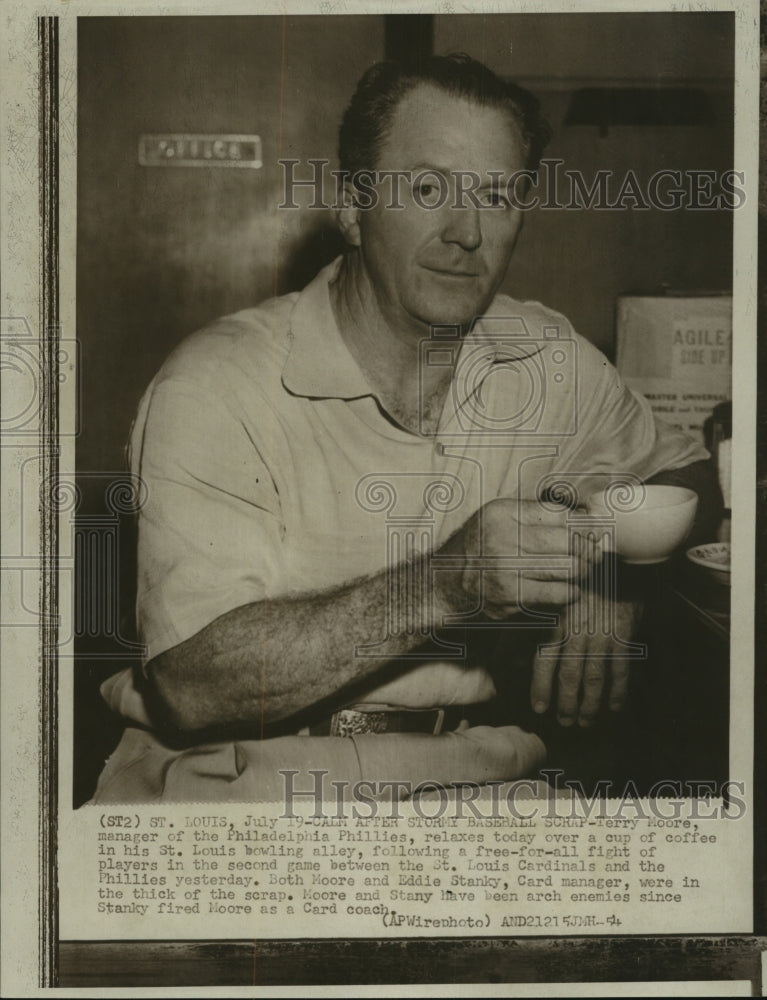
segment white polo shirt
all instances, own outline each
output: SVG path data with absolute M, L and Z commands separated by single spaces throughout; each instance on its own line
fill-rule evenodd
M 451 329 L 439 330 L 421 344 L 422 365 L 457 365 L 436 435 L 427 438 L 404 431 L 389 419 L 343 341 L 332 312 L 328 287 L 340 264 L 340 257 L 303 290 L 217 321 L 184 341 L 168 359 L 144 395 L 131 436 L 132 470 L 145 481 L 149 496 L 139 518 L 138 627 L 149 659 L 186 640 L 223 613 L 250 602 L 332 588 L 382 570 L 412 547 L 417 552 L 439 547 L 480 505 L 500 495 L 531 500 L 552 483 L 568 479 L 583 495 L 604 484 L 604 475 L 629 473 L 643 480 L 709 456 L 689 437 L 654 418 L 646 401 L 630 391 L 598 349 L 574 332 L 566 318 L 541 305 L 500 296 L 462 343 Z M 362 698 L 369 703 L 421 707 L 477 703 L 494 695 L 493 679 L 468 655 L 409 660 L 399 677 Z M 111 707 L 142 721 L 128 674 L 108 687 Z M 371 634 L 368 655 L 385 655 L 385 635 Z

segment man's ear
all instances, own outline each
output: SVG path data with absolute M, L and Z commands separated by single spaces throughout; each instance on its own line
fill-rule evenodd
M 345 240 L 352 246 L 357 247 L 361 245 L 361 237 L 359 221 L 361 211 L 357 204 L 356 193 L 351 182 L 345 181 L 341 195 L 341 207 L 337 210 L 336 217 L 339 228 Z

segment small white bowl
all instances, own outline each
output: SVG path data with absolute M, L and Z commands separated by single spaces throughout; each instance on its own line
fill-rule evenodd
M 628 563 L 651 564 L 665 561 L 682 545 L 692 526 L 697 508 L 698 498 L 694 491 L 681 487 L 652 484 L 638 487 L 635 500 L 625 504 L 610 501 L 610 490 L 605 490 L 593 495 L 587 503 L 587 508 L 591 513 L 612 519 L 615 526 L 615 545 L 617 553 Z
M 731 568 L 731 548 L 729 542 L 714 542 L 695 546 L 687 551 L 687 558 L 707 571 L 712 577 L 725 584 L 729 584 Z

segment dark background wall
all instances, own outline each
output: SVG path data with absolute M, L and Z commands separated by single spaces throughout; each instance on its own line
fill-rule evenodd
M 435 51 L 462 49 L 523 84 L 538 96 L 553 131 L 545 156 L 564 160 L 563 169 L 578 170 L 591 179 L 599 169 L 609 169 L 621 180 L 630 169 L 644 182 L 660 169 L 724 171 L 733 165 L 732 106 L 733 20 L 732 15 L 639 13 L 632 14 L 494 15 L 435 17 Z M 629 290 L 653 289 L 663 284 L 686 289 L 727 289 L 731 287 L 732 213 L 725 211 L 534 211 L 529 214 L 506 281 L 506 290 L 517 297 L 537 299 L 565 313 L 579 331 L 612 356 L 614 346 L 614 309 L 616 296 Z M 659 86 L 701 89 L 714 115 L 710 125 L 614 126 L 603 136 L 596 127 L 567 127 L 563 123 L 574 90 L 598 86 Z
M 339 248 L 328 212 L 279 210 L 282 176 L 278 158 L 335 157 L 337 125 L 359 76 L 370 63 L 399 50 L 466 51 L 536 91 L 554 131 L 547 154 L 591 179 L 598 169 L 611 169 L 619 179 L 631 168 L 644 181 L 660 168 L 725 170 L 732 165 L 733 16 L 729 14 L 474 15 L 461 16 L 217 17 L 80 18 L 78 30 L 78 156 L 77 333 L 80 344 L 81 432 L 77 440 L 81 526 L 105 516 L 105 486 L 124 469 L 124 446 L 139 397 L 166 355 L 182 338 L 212 318 L 302 286 Z M 610 354 L 613 350 L 615 297 L 623 291 L 661 286 L 718 290 L 731 287 L 731 212 L 551 211 L 530 211 L 504 288 L 517 297 L 539 299 L 567 314 L 578 330 Z M 100 724 L 97 680 L 137 655 L 130 646 L 133 578 L 131 520 L 122 518 L 109 564 L 96 553 L 80 560 L 76 693 L 76 802 L 86 796 L 104 757 L 94 750 L 112 730 Z M 700 88 L 714 113 L 705 125 L 595 127 L 563 125 L 569 102 L 577 88 L 599 85 L 659 85 Z M 142 167 L 136 154 L 141 133 L 163 133 L 256 133 L 263 138 L 262 170 Z M 106 595 L 97 614 L 86 599 L 98 592 Z
M 277 159 L 325 156 L 334 160 L 338 122 L 359 75 L 385 51 L 383 17 L 261 17 L 80 18 L 79 27 L 78 333 L 82 346 L 84 423 L 78 451 L 81 468 L 114 468 L 139 396 L 173 345 L 210 319 L 304 284 L 316 269 L 307 258 L 306 243 L 331 220 L 319 212 L 280 211 L 282 170 Z M 165 133 L 257 133 L 263 138 L 263 170 L 141 167 L 136 156 L 140 134 Z

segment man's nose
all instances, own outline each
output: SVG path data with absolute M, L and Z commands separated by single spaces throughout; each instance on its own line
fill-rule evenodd
M 466 250 L 475 250 L 482 244 L 482 236 L 479 212 L 475 206 L 463 206 L 459 207 L 451 207 L 447 209 L 442 235 L 443 242 L 456 243 Z

